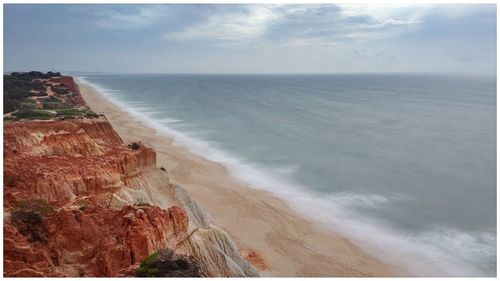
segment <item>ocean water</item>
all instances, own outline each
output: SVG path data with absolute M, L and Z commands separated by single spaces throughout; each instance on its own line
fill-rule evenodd
M 340 231 L 369 252 L 389 263 L 404 267 L 414 274 L 422 276 L 496 276 L 496 74 L 379 74 L 297 75 L 173 75 L 129 74 L 81 76 L 82 81 L 92 84 L 106 97 L 161 133 L 174 138 L 177 143 L 209 159 L 224 164 L 234 176 L 248 183 L 255 188 L 267 190 L 290 203 L 297 211 L 309 215 L 322 226 Z

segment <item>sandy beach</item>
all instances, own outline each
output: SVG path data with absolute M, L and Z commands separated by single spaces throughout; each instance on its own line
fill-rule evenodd
M 290 205 L 266 192 L 254 189 L 232 177 L 222 165 L 207 160 L 191 153 L 181 146 L 174 145 L 172 139 L 157 134 L 155 130 L 142 123 L 104 98 L 92 87 L 77 80 L 82 96 L 93 111 L 104 114 L 124 141 L 140 140 L 146 145 L 155 149 L 157 153 L 158 166 L 164 167 L 168 172 L 173 182 L 185 188 L 193 198 L 212 215 L 212 222 L 226 231 L 234 240 L 244 256 L 250 255 L 249 260 L 255 264 L 263 276 L 386 276 L 409 275 L 403 269 L 387 264 L 370 255 L 341 235 L 324 229 L 300 215 Z

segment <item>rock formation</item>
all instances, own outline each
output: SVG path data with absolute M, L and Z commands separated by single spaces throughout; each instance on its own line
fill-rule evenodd
M 104 117 L 88 119 L 19 121 L 4 123 L 4 276 L 134 276 L 142 260 L 158 251 L 169 252 L 176 257 L 187 257 L 183 259 L 154 261 L 159 265 L 179 267 L 174 275 L 184 276 L 193 272 L 202 276 L 258 276 L 257 270 L 243 258 L 229 235 L 211 223 L 208 215 L 181 187 L 171 184 L 167 172 L 156 168 L 156 152 L 138 141 L 131 145 L 125 144 Z M 58 78 L 58 82 L 73 90 L 70 84 L 74 80 Z M 161 276 L 170 276 L 164 267 Z

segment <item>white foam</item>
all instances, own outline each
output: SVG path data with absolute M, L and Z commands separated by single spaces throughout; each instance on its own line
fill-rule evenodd
M 161 118 L 163 119 L 159 120 L 160 122 L 167 123 L 176 123 L 181 122 L 183 121 L 179 119 L 169 118 Z
M 375 194 L 358 194 L 343 192 L 340 193 L 336 193 L 330 197 L 332 201 L 337 204 L 340 204 L 347 207 L 352 207 L 373 208 L 377 208 L 382 205 L 389 203 L 390 198 Z
M 405 268 L 417 276 L 458 276 L 462 277 L 495 275 L 494 264 L 485 269 L 479 267 L 496 256 L 496 241 L 495 236 L 487 232 L 467 232 L 444 226 L 437 226 L 412 233 L 399 231 L 384 221 L 361 216 L 349 207 L 350 198 L 356 198 L 358 195 L 351 195 L 346 204 L 330 197 L 297 200 L 294 206 L 300 208 L 312 218 L 319 219 L 335 230 L 345 234 L 354 242 L 373 255 L 389 263 Z M 386 198 L 382 200 L 377 199 L 376 202 L 385 204 L 391 200 Z M 300 205 L 304 201 L 311 201 L 304 205 Z
M 146 125 L 153 128 L 160 134 L 172 138 L 175 145 L 183 146 L 191 152 L 215 162 L 223 164 L 234 177 L 246 183 L 253 188 L 269 191 L 279 198 L 283 199 L 299 212 L 326 227 L 330 227 L 336 231 L 344 234 L 368 252 L 387 262 L 403 268 L 418 276 L 476 276 L 495 275 L 494 270 L 482 271 L 473 261 L 496 256 L 496 239 L 488 233 L 469 233 L 443 226 L 439 226 L 416 233 L 405 233 L 396 229 L 383 221 L 361 216 L 353 207 L 377 208 L 394 200 L 409 200 L 401 195 L 391 195 L 339 193 L 332 195 L 316 194 L 312 191 L 291 181 L 289 176 L 299 167 L 290 166 L 268 171 L 247 163 L 219 148 L 216 143 L 202 140 L 199 135 L 192 132 L 180 132 L 165 125 L 169 123 L 181 123 L 183 131 L 190 125 L 181 120 L 173 119 L 156 119 L 149 114 L 146 105 L 140 102 L 132 104 L 120 100 L 121 95 L 118 91 L 110 90 L 89 82 L 83 77 L 79 77 L 80 81 L 96 89 L 102 96 Z

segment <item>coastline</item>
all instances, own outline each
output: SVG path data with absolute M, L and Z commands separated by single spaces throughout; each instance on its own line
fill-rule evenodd
M 129 114 L 110 102 L 89 85 L 77 80 L 81 94 L 90 108 L 96 112 L 105 114 L 112 126 L 125 141 L 140 139 L 143 143 L 156 150 L 158 166 L 164 167 L 168 172 L 173 182 L 184 187 L 193 199 L 200 203 L 212 216 L 212 222 L 228 232 L 242 252 L 259 270 L 262 276 L 392 276 L 409 275 L 403 269 L 387 264 L 369 255 L 346 238 L 332 231 L 325 230 L 296 212 L 286 203 L 268 192 L 254 189 L 232 177 L 223 165 L 207 160 L 188 151 L 183 147 L 174 145 L 172 139 L 161 135 Z

